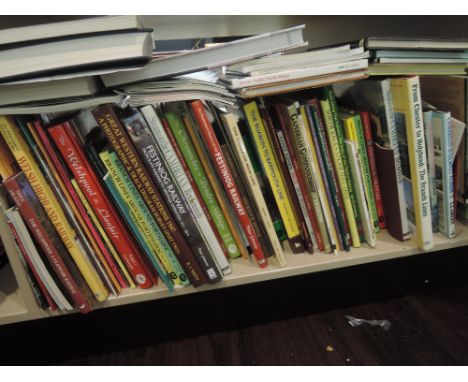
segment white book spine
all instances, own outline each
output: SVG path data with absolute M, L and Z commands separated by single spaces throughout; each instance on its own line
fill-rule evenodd
M 376 237 L 371 220 L 368 207 L 368 202 L 366 198 L 359 156 L 355 143 L 349 140 L 345 140 L 348 157 L 350 160 L 350 165 L 357 201 L 359 212 L 363 227 L 364 235 L 366 241 L 373 249 L 376 245 Z
M 213 257 L 219 268 L 224 275 L 230 274 L 232 269 L 217 238 L 199 201 L 184 170 L 176 153 L 165 131 L 159 118 L 151 106 L 142 107 L 141 111 L 145 118 L 158 146 L 163 154 L 170 169 L 179 188 L 185 197 L 200 232 L 210 250 Z
M 405 206 L 406 204 L 402 174 L 400 154 L 398 143 L 397 130 L 395 121 L 391 90 L 390 83 L 388 79 L 381 82 L 382 86 L 382 91 L 385 109 L 386 118 L 390 147 L 394 153 L 397 182 L 398 197 L 400 206 L 400 214 L 403 237 L 410 237 L 410 229 Z

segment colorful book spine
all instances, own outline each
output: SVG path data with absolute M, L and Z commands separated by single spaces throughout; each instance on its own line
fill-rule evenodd
M 336 250 L 341 249 L 339 242 L 336 226 L 335 227 L 333 216 L 331 211 L 329 198 L 326 195 L 326 189 L 322 175 L 319 168 L 319 164 L 322 160 L 318 156 L 312 139 L 311 130 L 305 110 L 304 106 L 300 106 L 299 103 L 295 103 L 299 113 L 298 117 L 299 123 L 305 133 L 305 137 L 311 161 L 311 167 L 319 198 L 324 215 L 324 219 L 329 236 L 332 251 L 337 255 Z
M 203 273 L 198 263 L 195 259 L 194 254 L 186 242 L 164 203 L 157 189 L 153 183 L 142 161 L 139 157 L 128 136 L 124 127 L 118 118 L 116 110 L 110 105 L 103 105 L 93 110 L 93 113 L 99 125 L 106 136 L 111 146 L 118 156 L 131 179 L 159 226 L 191 282 L 195 286 L 199 286 L 207 282 L 206 278 Z
M 19 118 L 17 118 L 17 122 L 37 161 L 37 162 L 55 194 L 70 224 L 77 234 L 77 238 L 84 249 L 87 255 L 92 261 L 95 268 L 109 290 L 115 295 L 119 294 L 121 287 L 103 255 L 98 248 L 93 248 L 87 234 L 86 229 L 82 229 L 82 223 L 77 209 L 72 201 L 53 164 L 48 156 L 44 154 L 43 148 L 34 128 L 32 122 L 27 123 Z
M 35 160 L 21 134 L 19 130 L 10 117 L 0 116 L 0 131 L 5 141 L 18 163 L 39 199 L 50 220 L 56 229 L 68 252 L 76 264 L 93 294 L 98 301 L 103 301 L 108 298 L 109 293 L 96 271 L 90 264 L 90 260 L 86 257 L 84 249 L 80 248 L 76 238 L 76 234 L 68 222 L 56 198 L 41 172 Z
M 56 234 L 55 229 L 41 205 L 37 196 L 22 171 L 18 175 L 11 177 L 3 182 L 6 188 L 13 199 L 24 221 L 35 238 L 38 244 L 47 258 L 51 267 L 59 278 L 73 302 L 74 307 L 85 313 L 92 311 L 92 306 L 78 286 L 77 281 L 72 275 L 70 268 L 71 262 L 65 263 L 64 256 L 67 256 L 64 246 Z
M 243 106 L 244 111 L 250 128 L 250 132 L 255 142 L 257 151 L 261 160 L 263 167 L 268 179 L 281 215 L 292 250 L 295 253 L 303 252 L 304 248 L 300 230 L 290 201 L 288 195 L 284 180 L 273 151 L 271 143 L 268 138 L 265 127 L 261 118 L 256 102 L 253 101 Z
M 350 236 L 347 228 L 346 219 L 343 210 L 342 203 L 340 199 L 340 194 L 335 175 L 323 127 L 323 123 L 318 108 L 318 99 L 312 99 L 304 106 L 308 119 L 313 141 L 319 162 L 320 169 L 325 186 L 326 193 L 330 204 L 330 208 L 340 244 L 341 248 L 347 252 L 350 248 Z
M 301 209 L 297 194 L 293 184 L 283 151 L 278 137 L 276 133 L 276 129 L 274 125 L 273 119 L 268 108 L 263 104 L 259 104 L 259 111 L 263 120 L 267 135 L 270 141 L 282 175 L 283 175 L 284 183 L 286 188 L 287 196 L 289 199 L 295 216 L 298 223 L 305 248 L 309 253 L 313 253 L 313 245 L 305 219 Z
M 32 127 L 37 135 L 36 140 L 49 164 L 49 168 L 54 168 L 57 172 L 56 178 L 64 184 L 60 187 L 67 191 L 70 198 L 70 206 L 76 209 L 75 215 L 81 220 L 80 222 L 84 230 L 87 232 L 89 231 L 88 238 L 93 238 L 98 248 L 106 259 L 115 276 L 119 282 L 120 287 L 124 288 L 128 285 L 134 288 L 135 285 L 125 266 L 115 250 L 113 252 L 110 247 L 105 245 L 102 235 L 96 231 L 95 226 L 91 221 L 82 203 L 70 181 L 71 176 L 63 161 L 57 154 L 57 150 L 53 146 L 53 144 L 39 122 L 35 122 Z M 110 254 L 113 255 L 112 259 Z
M 367 204 L 372 221 L 373 228 L 376 233 L 380 231 L 379 221 L 378 216 L 373 189 L 372 180 L 367 152 L 367 147 L 364 135 L 363 127 L 360 114 L 350 113 L 343 121 L 343 125 L 346 137 L 346 138 L 355 142 L 360 159 L 361 173 L 363 176 L 363 181 Z
M 147 166 L 151 171 L 157 184 L 161 184 L 161 191 L 166 198 L 167 204 L 172 211 L 187 242 L 199 255 L 203 261 L 207 277 L 211 283 L 222 280 L 222 274 L 229 274 L 231 269 L 222 249 L 217 240 L 192 188 L 183 168 L 179 166 L 177 173 L 173 172 L 141 115 L 139 115 L 139 120 L 143 119 L 141 123 L 141 131 L 136 140 L 133 134 L 128 132 L 136 146 L 142 153 Z M 183 123 L 178 116 L 173 119 L 168 118 L 170 125 L 176 124 L 183 129 Z M 124 117 L 124 123 L 129 131 L 128 119 Z
M 174 292 L 174 286 L 171 277 L 166 273 L 163 265 L 159 260 L 159 259 L 153 256 L 153 252 L 142 235 L 141 231 L 136 224 L 136 219 L 129 207 L 124 201 L 109 173 L 108 173 L 103 176 L 103 181 L 115 202 L 128 224 L 139 244 L 145 253 L 147 257 L 151 261 L 151 265 L 159 276 L 170 292 Z
M 399 123 L 404 123 L 404 130 L 406 130 L 406 134 L 409 158 L 409 167 L 411 179 L 413 202 L 415 213 L 416 235 L 416 239 L 418 247 L 423 250 L 431 249 L 433 245 L 430 198 L 430 189 L 428 181 L 428 175 L 426 153 L 426 148 L 424 136 L 423 121 L 419 77 L 394 78 L 390 79 L 394 110 Z
M 182 139 L 179 139 L 178 145 L 185 160 L 181 161 L 178 156 L 166 133 L 161 121 L 152 106 L 146 106 L 140 109 L 150 128 L 153 135 L 168 163 L 173 171 L 180 172 L 184 164 L 186 164 L 190 173 L 191 174 L 215 226 L 228 253 L 229 257 L 234 258 L 241 256 L 240 251 L 230 230 L 220 206 L 212 189 L 190 138 L 185 128 L 182 134 Z
M 234 114 L 228 113 L 221 116 L 226 128 L 227 134 L 237 158 L 239 164 L 250 189 L 252 197 L 263 225 L 275 258 L 279 266 L 283 267 L 287 265 L 286 259 L 280 242 L 277 235 L 269 212 L 262 193 L 258 180 L 246 149 L 242 135 L 237 124 L 237 118 Z
M 307 142 L 306 134 L 304 125 L 300 123 L 300 120 L 296 105 L 294 104 L 287 107 L 292 128 L 291 135 L 294 149 L 298 158 L 303 176 L 307 187 L 307 191 L 312 201 L 321 237 L 324 244 L 324 250 L 328 253 L 333 251 L 330 240 L 329 232 L 328 232 L 322 207 L 317 188 L 316 179 L 315 181 L 311 163 L 312 159 L 311 149 Z
M 153 284 L 150 276 L 134 244 L 128 236 L 122 223 L 116 214 L 97 178 L 94 173 L 89 167 L 82 151 L 76 139 L 73 135 L 72 127 L 66 122 L 63 124 L 54 126 L 49 128 L 48 131 L 55 144 L 73 175 L 89 203 L 95 212 L 104 229 L 111 239 L 131 275 L 136 283 L 143 288 L 150 288 Z
M 203 104 L 199 101 L 195 101 L 190 104 L 197 120 L 202 134 L 215 164 L 216 170 L 226 191 L 226 192 L 249 243 L 252 252 L 259 266 L 263 268 L 267 266 L 267 262 L 249 217 L 246 212 L 244 204 L 241 199 L 239 192 L 235 184 L 213 129 L 204 109 Z
M 354 140 L 345 140 L 346 148 L 348 152 L 348 157 L 350 161 L 350 167 L 353 179 L 361 221 L 362 221 L 365 241 L 373 248 L 376 244 L 376 240 L 374 228 L 368 206 L 364 184 L 362 171 L 362 167 L 360 163 L 360 159 L 361 157 Z
M 346 162 L 341 155 L 340 144 L 341 140 L 344 145 L 343 133 L 339 121 L 337 122 L 332 111 L 329 99 L 320 100 L 321 107 L 326 128 L 328 140 L 331 150 L 334 165 L 338 180 L 338 184 L 342 195 L 344 207 L 349 228 L 353 247 L 360 247 L 361 243 L 359 232 L 351 196 L 352 191 L 349 190 L 349 183 L 347 180 L 344 164 Z
M 299 187 L 308 217 L 306 220 L 314 247 L 322 251 L 324 250 L 324 245 L 319 228 L 315 211 L 310 197 L 308 191 L 295 150 L 294 149 L 292 134 L 293 134 L 293 130 L 286 107 L 282 105 L 275 104 L 273 106 L 279 123 L 281 134 L 277 131 L 281 143 L 283 137 L 286 146 L 285 157 L 290 157 L 297 180 L 298 187 Z M 307 216 L 305 212 L 303 216 Z
M 360 113 L 363 130 L 365 144 L 366 144 L 370 173 L 371 174 L 372 188 L 376 206 L 378 220 L 379 226 L 383 230 L 386 226 L 385 221 L 385 217 L 380 186 L 375 155 L 374 146 L 374 142 L 372 132 L 372 128 L 369 113 L 370 112 L 364 111 Z
M 124 202 L 127 208 L 122 208 L 123 211 L 129 210 L 131 220 L 141 235 L 147 247 L 151 249 L 148 257 L 152 264 L 158 271 L 159 275 L 167 273 L 172 281 L 176 284 L 188 285 L 189 281 L 172 251 L 164 236 L 151 215 L 145 204 L 125 170 L 115 152 L 111 151 L 104 151 L 99 154 L 101 159 L 106 168 L 115 188 L 122 199 L 123 203 L 119 203 L 119 198 L 114 198 L 121 207 Z M 162 271 L 166 268 L 166 272 Z
M 212 163 L 208 160 L 209 154 L 202 142 L 202 138 L 201 134 L 195 125 L 191 114 L 184 114 L 183 118 L 185 126 L 190 138 L 202 168 L 215 197 L 216 202 L 218 203 L 224 218 L 227 224 L 242 258 L 249 259 L 249 254 L 247 250 L 247 241 L 242 235 L 242 230 L 234 216 L 234 212 L 224 192 L 219 179 L 215 176 L 216 172 Z M 180 160 L 182 161 L 184 157 L 168 124 L 166 119 L 162 119 L 161 121 L 168 137 Z M 187 160 L 187 166 L 189 164 Z
M 434 145 L 436 173 L 437 201 L 439 208 L 439 230 L 448 237 L 451 238 L 455 236 L 455 206 L 454 193 L 453 170 L 452 162 L 453 154 L 453 138 L 451 116 L 451 112 L 444 112 L 434 111 L 432 118 L 432 127 L 434 139 Z

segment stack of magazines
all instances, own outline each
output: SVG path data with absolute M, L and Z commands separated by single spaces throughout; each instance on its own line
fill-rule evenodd
M 353 48 L 348 44 L 335 47 L 318 49 L 300 53 L 269 56 L 230 65 L 226 68 L 220 79 L 231 89 L 235 90 L 241 97 L 250 98 L 288 92 L 301 89 L 322 86 L 337 82 L 361 79 L 367 77 L 368 59 L 368 53 L 361 47 Z
M 465 75 L 468 62 L 468 39 L 444 39 L 440 38 L 426 39 L 403 37 L 371 37 L 361 41 L 360 45 L 366 47 L 370 52 L 370 66 L 369 71 L 371 75 L 406 75 L 410 74 L 425 75 Z

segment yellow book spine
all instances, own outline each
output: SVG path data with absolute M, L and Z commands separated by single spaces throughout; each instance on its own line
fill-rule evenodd
M 245 111 L 250 129 L 256 145 L 268 179 L 284 224 L 288 238 L 293 239 L 301 236 L 298 224 L 296 219 L 289 199 L 287 193 L 282 174 L 277 163 L 263 123 L 256 103 L 257 102 L 253 101 L 243 106 Z
M 300 106 L 300 113 L 304 125 L 306 136 L 308 146 L 309 145 L 312 157 L 311 166 L 317 186 L 317 190 L 324 214 L 325 222 L 331 240 L 332 250 L 337 249 L 341 249 L 339 243 L 338 237 L 334 223 L 328 199 L 326 195 L 324 180 L 318 167 L 318 163 L 317 153 L 312 138 L 310 127 L 304 106 Z
M 332 156 L 338 176 L 338 183 L 342 196 L 349 228 L 353 245 L 353 247 L 360 247 L 361 244 L 350 197 L 343 166 L 342 159 L 340 154 L 338 140 L 333 124 L 333 118 L 330 106 L 328 100 L 324 101 L 320 101 L 321 106 L 324 116 L 327 133 L 330 143 Z
M 99 153 L 101 159 L 124 202 L 128 205 L 131 217 L 142 234 L 143 239 L 147 245 L 160 260 L 164 268 L 169 275 L 178 275 L 181 270 L 178 272 L 171 262 L 166 253 L 166 251 L 171 250 L 168 244 L 164 249 L 150 226 L 148 220 L 125 185 L 114 164 L 110 157 L 110 153 L 107 151 L 103 151 Z M 175 285 L 179 285 L 182 284 L 180 277 L 171 277 Z
M 84 278 L 97 301 L 103 301 L 107 299 L 109 293 L 90 261 L 85 255 L 84 249 L 80 247 L 76 238 L 76 234 L 68 222 L 56 198 L 38 166 L 29 148 L 17 127 L 10 117 L 0 116 L 0 131 L 5 141 L 44 208 L 50 220 L 56 229 L 60 237 Z
M 128 282 L 131 288 L 137 288 L 126 268 L 122 262 L 112 243 L 109 239 L 106 233 L 86 198 L 75 179 L 71 179 L 71 183 L 74 189 L 86 210 L 89 216 L 105 243 L 110 252 L 120 267 L 125 278 Z

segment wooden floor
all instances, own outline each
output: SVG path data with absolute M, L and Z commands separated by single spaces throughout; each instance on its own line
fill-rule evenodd
M 94 312 L 86 316 L 78 315 L 0 327 L 0 362 L 4 364 L 117 365 L 451 365 L 468 364 L 468 249 L 448 251 L 280 280 Z M 347 315 L 367 319 L 387 319 L 392 323 L 389 331 L 367 325 L 353 328 L 346 319 Z

